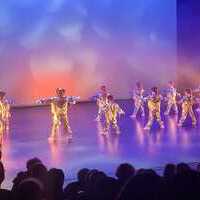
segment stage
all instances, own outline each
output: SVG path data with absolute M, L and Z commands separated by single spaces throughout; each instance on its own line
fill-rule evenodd
M 119 123 L 121 131 L 121 135 L 116 135 L 113 129 L 108 136 L 101 136 L 102 127 L 95 120 L 97 109 L 95 103 L 81 103 L 71 106 L 70 111 L 70 122 L 74 135 L 72 143 L 68 143 L 64 137 L 60 136 L 56 142 L 49 142 L 47 138 L 50 134 L 51 130 L 51 116 L 49 107 L 17 108 L 12 108 L 12 118 L 9 132 L 5 134 L 3 145 L 3 159 L 6 169 L 6 181 L 3 186 L 10 188 L 13 179 L 18 171 L 25 170 L 25 165 L 27 160 L 33 157 L 39 157 L 49 168 L 54 167 L 61 168 L 65 171 L 66 177 L 66 181 L 74 179 L 78 170 L 84 167 L 100 169 L 111 175 L 114 175 L 115 170 L 118 165 L 123 162 L 130 162 L 137 168 L 152 168 L 161 167 L 165 164 L 171 162 L 175 163 L 182 162 L 196 162 L 200 161 L 200 129 L 199 122 L 196 128 L 192 128 L 190 125 L 186 128 L 178 128 L 176 122 L 176 117 L 172 115 L 168 117 L 162 116 L 165 122 L 165 129 L 161 131 L 155 123 L 151 131 L 144 131 L 143 127 L 147 119 L 138 118 L 134 120 L 129 117 L 133 110 L 132 101 L 120 101 L 119 103 L 126 113 L 126 115 L 120 118 Z

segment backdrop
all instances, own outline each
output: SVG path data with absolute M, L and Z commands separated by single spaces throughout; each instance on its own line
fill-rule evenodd
M 177 0 L 177 42 L 178 46 L 177 50 L 178 54 L 178 60 L 177 64 L 178 72 L 177 80 L 180 87 L 197 87 L 200 83 L 200 27 L 200 1 L 192 0 Z
M 87 99 L 93 94 L 100 84 L 106 84 L 112 93 L 118 98 L 125 98 L 129 97 L 135 81 L 140 80 L 144 82 L 146 87 L 150 87 L 156 84 L 163 85 L 170 79 L 175 79 L 176 73 L 176 0 L 113 0 L 1 0 L 0 11 L 0 89 L 6 90 L 9 96 L 14 99 L 16 103 L 32 103 L 35 99 L 46 96 L 53 95 L 56 87 L 65 87 L 70 95 L 80 95 L 83 99 Z

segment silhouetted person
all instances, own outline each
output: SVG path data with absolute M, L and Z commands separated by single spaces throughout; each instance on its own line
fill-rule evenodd
M 42 183 L 38 180 L 34 178 L 30 178 L 26 179 L 19 184 L 16 189 L 16 192 L 14 200 L 41 200 L 45 199 L 44 196 L 43 192 L 43 187 Z
M 198 172 L 190 169 L 184 164 L 180 164 L 179 167 L 179 169 L 177 168 L 178 173 L 177 174 L 174 180 L 173 185 L 174 192 L 175 198 L 177 200 L 186 200 L 190 199 L 195 200 L 199 200 L 200 198 L 200 192 L 199 187 L 200 189 L 200 183 L 199 176 Z
M 42 162 L 39 158 L 35 157 L 36 158 L 29 159 L 26 163 L 27 172 L 28 171 L 30 171 L 32 167 L 36 164 L 42 164 Z
M 71 200 L 75 199 L 79 196 L 84 196 L 87 188 L 87 178 L 90 171 L 89 169 L 85 168 L 82 169 L 78 172 L 77 177 L 78 180 L 75 182 L 70 183 L 65 187 L 64 191 L 64 195 L 67 200 Z
M 31 158 L 33 159 L 29 159 L 26 163 L 26 165 L 27 171 L 22 172 L 24 171 L 22 171 L 17 173 L 17 176 L 14 178 L 13 183 L 12 192 L 14 193 L 17 186 L 25 179 L 31 177 L 32 169 L 35 164 L 37 164 L 42 163 L 40 159 L 36 158 Z
M 172 164 L 167 164 L 165 167 L 164 171 L 164 175 L 163 173 L 165 179 L 169 180 L 170 179 L 174 178 L 174 177 L 176 174 L 176 165 Z
M 10 200 L 11 198 L 11 192 L 8 190 L 2 189 L 1 186 L 5 178 L 5 172 L 4 167 L 2 162 L 0 160 L 0 199 L 3 200 Z
M 200 172 L 200 164 L 198 164 L 197 167 L 197 172 Z
M 48 196 L 48 186 L 49 188 L 48 181 L 48 171 L 46 167 L 47 166 L 45 166 L 41 163 L 38 163 L 34 164 L 30 170 L 29 175 L 31 177 L 36 179 L 40 181 L 44 187 L 45 198 L 46 197 Z
M 179 163 L 177 166 L 177 174 L 181 174 L 185 172 L 190 171 L 190 169 L 189 165 L 188 165 L 185 163 Z
M 127 163 L 122 163 L 124 164 L 120 164 L 117 169 L 115 174 L 118 179 L 118 182 L 121 187 L 133 176 L 135 175 L 135 169 L 131 164 Z
M 48 173 L 48 194 L 49 200 L 63 200 L 64 198 L 63 186 L 64 182 L 64 174 L 62 170 L 61 169 L 57 169 L 53 168 L 54 169 L 50 169 Z
M 105 179 L 107 176 L 104 172 L 94 169 L 92 170 L 88 173 L 87 182 L 87 188 L 86 193 L 88 198 L 92 200 L 93 199 L 97 199 L 97 196 L 99 189 L 101 181 Z
M 161 178 L 152 170 L 146 170 L 145 172 L 134 176 L 130 179 L 129 180 L 125 186 L 123 187 L 121 192 L 117 199 L 118 200 L 161 200 L 159 192 L 161 187 Z
M 47 180 L 48 174 L 47 168 L 41 163 L 37 163 L 35 164 L 34 164 L 30 170 L 30 176 L 39 180 L 44 184 L 45 184 Z
M 13 194 L 14 194 L 18 185 L 24 180 L 29 177 L 27 172 L 20 171 L 22 172 L 18 172 L 16 176 L 13 180 L 12 182 L 13 182 L 12 190 L 11 190 Z
M 162 195 L 163 200 L 175 200 L 174 187 L 174 181 L 176 174 L 176 165 L 172 164 L 167 164 L 165 167 L 163 175 L 163 183 L 161 193 L 162 191 L 163 197 Z
M 100 200 L 112 200 L 116 199 L 117 195 L 120 190 L 120 187 L 117 180 L 115 178 L 109 177 L 104 177 L 100 180 L 99 180 L 97 184 L 96 183 L 95 198 L 93 199 Z

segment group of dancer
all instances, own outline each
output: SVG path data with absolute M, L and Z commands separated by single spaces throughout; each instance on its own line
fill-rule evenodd
M 185 89 L 183 96 L 178 92 L 173 81 L 169 81 L 165 94 L 161 95 L 158 87 L 152 87 L 150 93 L 151 94 L 147 94 L 144 89 L 142 82 L 137 82 L 133 91 L 133 96 L 134 110 L 131 116 L 132 118 L 136 118 L 137 115 L 145 116 L 145 105 L 147 105 L 148 111 L 148 119 L 147 123 L 144 128 L 146 130 L 150 130 L 154 121 L 158 121 L 160 128 L 164 128 L 164 123 L 161 117 L 161 103 L 162 101 L 166 102 L 167 106 L 166 111 L 163 113 L 168 116 L 172 110 L 177 115 L 179 111 L 178 104 L 181 104 L 181 116 L 177 126 L 182 126 L 186 119 L 189 114 L 192 120 L 192 125 L 195 126 L 197 122 L 193 109 L 193 106 L 197 100 L 196 95 L 195 97 L 194 92 L 198 94 L 199 97 L 200 88 L 195 90 L 189 89 Z M 56 140 L 60 126 L 63 121 L 64 131 L 68 140 L 72 140 L 72 131 L 68 119 L 68 109 L 69 105 L 74 104 L 80 99 L 80 97 L 70 96 L 66 95 L 65 89 L 61 88 L 56 88 L 56 97 L 45 98 L 38 100 L 37 103 L 44 104 L 51 104 L 52 124 L 51 134 L 48 140 Z M 103 132 L 104 135 L 108 134 L 111 125 L 115 129 L 117 134 L 121 133 L 120 132 L 118 124 L 118 116 L 126 114 L 123 110 L 115 101 L 113 96 L 107 90 L 106 85 L 101 85 L 99 93 L 92 99 L 95 99 L 97 103 L 98 109 L 98 113 L 95 121 L 103 122 L 105 121 Z M 6 93 L 4 92 L 0 92 L 0 132 L 3 133 L 7 128 L 8 130 L 10 115 L 10 106 L 8 102 L 5 97 Z
M 183 96 L 178 92 L 173 81 L 169 81 L 168 86 L 165 91 L 165 94 L 161 95 L 160 91 L 159 91 L 158 87 L 152 87 L 150 93 L 150 94 L 145 95 L 145 91 L 141 82 L 136 82 L 136 85 L 133 91 L 133 96 L 134 110 L 131 116 L 132 118 L 136 118 L 136 116 L 140 114 L 144 117 L 145 115 L 145 105 L 147 105 L 148 111 L 148 119 L 147 123 L 144 128 L 146 130 L 150 130 L 154 121 L 158 121 L 160 128 L 164 128 L 164 123 L 161 117 L 161 103 L 162 101 L 166 102 L 167 106 L 166 110 L 163 114 L 168 115 L 173 111 L 175 115 L 179 112 L 178 108 L 178 104 L 181 104 L 181 116 L 179 121 L 177 125 L 181 127 L 185 121 L 188 115 L 192 118 L 192 125 L 195 126 L 197 122 L 193 109 L 193 104 L 199 104 L 199 100 L 200 88 L 195 90 L 189 89 L 185 89 Z M 99 95 L 97 96 L 98 114 L 96 119 L 97 121 L 101 120 L 102 115 L 104 115 L 106 120 L 106 129 L 107 131 L 111 123 L 116 129 L 117 126 L 117 115 L 124 114 L 124 112 L 114 100 L 113 96 L 107 92 L 106 86 L 101 86 Z M 196 93 L 197 97 L 193 95 Z

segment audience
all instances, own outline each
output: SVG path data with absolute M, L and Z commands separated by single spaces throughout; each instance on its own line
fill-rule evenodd
M 63 189 L 64 181 L 64 173 L 61 169 L 57 169 L 53 168 L 54 169 L 50 169 L 48 173 L 48 195 L 50 200 L 63 200 L 64 198 L 64 193 Z
M 64 191 L 64 195 L 65 199 L 70 200 L 78 199 L 77 198 L 77 196 L 84 196 L 85 194 L 86 189 L 87 191 L 87 178 L 90 171 L 89 169 L 85 168 L 84 168 L 80 170 L 77 175 L 77 181 L 70 183 L 65 187 Z
M 26 166 L 28 172 L 31 171 L 32 167 L 36 164 L 42 164 L 41 160 L 35 157 L 36 158 L 33 158 L 27 161 Z
M 43 200 L 44 195 L 43 186 L 40 181 L 35 178 L 28 178 L 24 180 L 17 186 L 16 190 L 15 195 L 13 198 L 17 200 Z
M 135 170 L 133 166 L 131 164 L 127 163 L 122 163 L 124 164 L 120 164 L 116 171 L 116 174 L 115 174 L 118 179 L 118 182 L 120 186 L 123 186 L 131 177 L 135 175 Z
M 2 162 L 0 161 L 0 200 L 180 200 L 200 200 L 200 165 L 198 165 L 196 170 L 192 169 L 186 163 L 181 163 L 177 165 L 173 164 L 167 164 L 164 169 L 163 176 L 158 175 L 153 169 L 140 169 L 136 170 L 131 164 L 127 163 L 120 164 L 115 173 L 116 178 L 110 177 L 103 172 L 96 169 L 91 169 L 84 168 L 79 171 L 77 175 L 77 181 L 71 182 L 64 188 L 64 182 L 65 178 L 64 173 L 61 169 L 52 168 L 49 171 L 39 158 L 34 158 L 26 162 L 27 170 L 19 172 L 13 181 L 13 185 L 11 191 L 3 189 L 1 189 L 1 185 L 5 178 L 5 171 Z
M 5 178 L 5 172 L 4 167 L 2 162 L 0 160 L 0 200 L 10 200 L 11 198 L 11 192 L 7 190 L 1 188 L 3 182 Z
M 130 200 L 134 199 L 139 200 L 144 200 L 146 199 L 151 200 L 159 200 L 163 199 L 160 196 L 160 192 L 162 184 L 161 181 L 161 177 L 157 175 L 154 171 L 149 169 L 150 170 L 144 170 L 143 173 L 136 174 L 136 175 L 131 177 L 126 184 L 122 189 L 120 194 L 119 195 L 118 200 Z
M 176 174 L 176 165 L 172 164 L 167 164 L 165 167 L 164 171 L 163 176 L 166 180 L 170 180 L 173 179 L 173 178 Z

